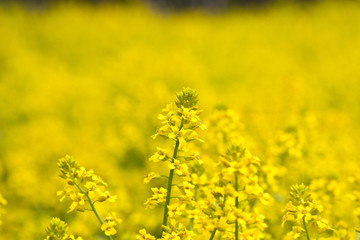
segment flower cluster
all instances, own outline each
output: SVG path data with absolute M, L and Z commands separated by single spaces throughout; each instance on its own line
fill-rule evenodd
M 74 158 L 67 155 L 59 160 L 58 165 L 60 169 L 59 176 L 66 180 L 67 184 L 63 190 L 57 192 L 57 195 L 60 196 L 60 201 L 63 201 L 67 196 L 73 201 L 68 212 L 75 210 L 82 211 L 86 210 L 86 203 L 91 203 L 108 201 L 112 202 L 115 201 L 116 197 L 111 195 L 106 189 L 107 185 L 99 176 L 95 175 L 93 170 L 86 170 L 83 166 L 78 166 L 78 162 Z
M 353 177 L 349 179 L 351 184 L 354 186 L 352 190 L 351 194 L 349 194 L 349 199 L 350 197 L 351 201 L 355 203 L 355 208 L 353 212 L 356 217 L 357 217 L 359 222 L 360 222 L 360 191 L 358 187 L 360 183 L 360 178 L 358 177 Z
M 145 201 L 146 208 L 164 207 L 163 221 L 157 235 L 149 233 L 146 229 L 141 229 L 135 238 L 139 240 L 174 240 L 213 239 L 235 240 L 246 239 L 253 240 L 281 238 L 280 231 L 272 231 L 275 225 L 280 229 L 286 225 L 287 230 L 283 239 L 304 239 L 311 240 L 310 236 L 316 235 L 316 239 L 350 240 L 354 234 L 354 224 L 349 225 L 332 213 L 336 208 L 335 202 L 341 200 L 344 192 L 349 192 L 345 185 L 339 184 L 337 176 L 313 178 L 309 182 L 310 188 L 302 184 L 291 187 L 289 201 L 284 210 L 283 220 L 271 218 L 270 211 L 279 213 L 284 197 L 274 185 L 280 185 L 277 178 L 283 174 L 282 165 L 288 167 L 306 153 L 301 128 L 293 127 L 287 128 L 270 144 L 265 163 L 243 146 L 253 145 L 253 141 L 246 142 L 242 134 L 238 114 L 228 109 L 218 109 L 206 124 L 212 128 L 204 134 L 207 144 L 189 144 L 196 141 L 205 142 L 200 138 L 198 130 L 206 128 L 200 119 L 201 112 L 196 105 L 198 101 L 198 95 L 194 90 L 184 89 L 177 97 L 175 102 L 168 105 L 158 117 L 163 123 L 152 138 L 163 137 L 173 146 L 157 147 L 155 153 L 149 158 L 150 162 L 163 165 L 169 172 L 168 177 L 156 172 L 151 172 L 145 176 L 144 183 L 165 177 L 167 181 L 167 187 L 160 184 L 151 187 L 152 196 Z M 67 198 L 72 201 L 69 211 L 92 211 L 101 224 L 100 228 L 110 240 L 117 233 L 116 226 L 121 222 L 113 211 L 102 220 L 95 207 L 96 203 L 116 200 L 107 189 L 107 184 L 91 170 L 87 170 L 70 156 L 66 156 L 57 162 L 60 169 L 59 176 L 67 181 L 65 188 L 57 193 L 61 201 Z M 74 236 L 67 234 L 68 228 L 66 224 L 54 218 L 47 230 L 48 235 L 46 239 L 71 239 L 76 240 Z M 354 212 L 356 216 L 360 217 L 360 194 L 357 188 L 359 180 L 351 177 L 351 182 L 355 186 L 349 199 L 356 205 Z M 337 230 L 331 228 L 326 219 L 330 220 Z M 358 237 L 360 229 L 355 228 Z M 4 203 L 0 195 L 0 204 Z M 129 239 L 124 234 L 122 239 Z M 154 228 L 157 223 L 151 223 Z
M 82 212 L 86 210 L 93 211 L 101 224 L 101 228 L 107 236 L 110 236 L 116 234 L 115 225 L 120 222 L 114 213 L 109 214 L 105 220 L 101 219 L 95 207 L 95 203 L 108 201 L 111 202 L 115 201 L 116 197 L 111 195 L 106 189 L 107 185 L 99 176 L 95 175 L 93 170 L 87 170 L 83 167 L 78 165 L 78 162 L 72 157 L 68 155 L 58 160 L 58 166 L 60 170 L 59 175 L 61 178 L 65 179 L 67 184 L 63 190 L 57 192 L 57 195 L 60 196 L 60 201 L 62 201 L 66 198 L 70 198 L 72 201 L 68 213 L 74 210 Z
M 213 239 L 218 230 L 222 235 L 222 239 L 253 239 L 259 239 L 264 238 L 263 231 L 266 227 L 263 216 L 256 207 L 255 203 L 258 201 L 266 205 L 270 197 L 259 184 L 258 180 L 258 176 L 260 164 L 260 160 L 239 144 L 234 143 L 229 145 L 227 151 L 221 155 L 218 161 L 218 168 L 217 175 L 211 180 L 215 183 L 210 189 L 210 194 L 203 203 L 201 209 L 208 217 L 202 219 L 206 230 L 212 230 L 210 239 Z
M 0 194 L 0 226 L 2 222 L 2 216 L 5 211 L 3 208 L 3 205 L 4 207 L 7 203 L 6 199 L 3 197 L 1 193 Z
M 68 235 L 67 231 L 68 233 L 69 228 L 67 224 L 59 219 L 60 218 L 52 218 L 52 219 L 49 224 L 50 225 L 46 228 L 46 232 L 47 234 L 44 240 L 82 240 L 81 236 L 76 238 L 72 235 Z
M 287 204 L 284 210 L 285 214 L 284 213 L 283 219 L 282 226 L 289 221 L 294 223 L 294 226 L 292 226 L 292 230 L 288 235 L 293 239 L 298 239 L 306 235 L 307 239 L 310 239 L 310 235 L 308 227 L 316 228 L 317 232 L 322 232 L 326 230 L 332 230 L 327 221 L 320 216 L 323 209 L 322 205 L 314 201 L 309 191 L 309 187 L 303 184 L 291 186 L 290 193 L 289 199 L 291 200 Z
M 170 150 L 158 147 L 156 152 L 148 159 L 153 162 L 162 162 L 166 163 L 169 169 L 168 184 L 167 189 L 163 188 L 152 188 L 153 195 L 145 203 L 146 207 L 152 208 L 160 204 L 164 204 L 163 230 L 162 239 L 192 239 L 192 232 L 187 230 L 184 224 L 178 218 L 186 217 L 187 211 L 193 211 L 196 188 L 192 181 L 197 176 L 196 170 L 202 163 L 198 153 L 189 150 L 188 143 L 195 140 L 202 142 L 197 131 L 199 129 L 206 129 L 200 118 L 201 111 L 196 105 L 198 101 L 198 93 L 194 90 L 185 87 L 182 92 L 178 93 L 175 103 L 168 104 L 158 118 L 162 121 L 162 125 L 157 131 L 153 138 L 160 136 L 173 141 L 174 145 L 173 150 Z M 171 203 L 170 199 L 172 198 L 171 193 L 173 185 L 176 185 L 178 192 L 181 194 Z M 155 178 L 160 178 L 159 174 L 152 172 L 145 177 L 144 182 L 146 183 Z M 141 230 L 138 239 L 152 239 L 152 236 L 145 232 L 147 230 Z M 173 184 L 174 176 L 179 176 L 178 184 Z
M 101 230 L 104 231 L 105 235 L 108 236 L 115 235 L 117 232 L 115 228 L 116 225 L 122 223 L 122 220 L 117 217 L 115 212 L 110 212 L 104 220 L 102 225 L 101 226 Z
M 138 232 L 140 233 L 136 236 L 136 239 L 141 240 L 155 240 L 155 237 L 152 235 L 146 232 L 146 229 L 142 229 Z
M 202 238 L 213 239 L 217 233 L 223 239 L 260 239 L 264 237 L 263 233 L 266 226 L 264 219 L 257 206 L 257 202 L 267 204 L 270 197 L 260 185 L 259 179 L 260 159 L 254 156 L 239 143 L 240 139 L 238 123 L 238 116 L 232 111 L 219 110 L 217 115 L 226 117 L 226 121 L 220 121 L 223 127 L 215 128 L 220 130 L 211 135 L 218 140 L 213 146 L 220 146 L 220 140 L 225 147 L 206 150 L 209 159 L 220 152 L 224 152 L 217 161 L 211 160 L 205 164 L 200 160 L 199 153 L 189 151 L 188 142 L 196 139 L 200 141 L 196 128 L 206 129 L 199 119 L 200 111 L 196 108 L 197 98 L 197 92 L 186 88 L 177 97 L 176 105 L 178 110 L 174 110 L 170 103 L 159 117 L 163 125 L 153 137 L 162 136 L 175 142 L 174 151 L 158 147 L 156 152 L 148 159 L 153 162 L 166 162 L 170 170 L 168 188 L 152 188 L 153 196 L 146 201 L 145 206 L 152 208 L 160 204 L 165 204 L 162 239 L 185 239 Z M 140 239 L 156 239 L 143 228 L 137 238 Z M 171 191 L 173 185 L 177 188 L 179 194 L 174 202 L 170 203 Z M 150 172 L 143 181 L 147 183 L 152 179 L 161 177 L 158 173 Z M 174 175 L 180 177 L 178 183 L 172 184 Z M 209 122 L 216 127 L 218 121 L 214 120 Z M 188 219 L 182 222 L 181 219 Z
M 165 188 L 161 187 L 162 188 L 158 188 L 154 187 L 156 188 L 151 188 L 151 189 L 153 193 L 152 197 L 147 199 L 147 200 L 145 203 L 146 207 L 149 208 L 153 208 L 157 206 L 158 204 L 163 203 L 165 202 L 166 194 L 167 196 L 167 191 Z
M 183 91 L 177 94 L 177 100 L 175 101 L 176 109 L 173 102 L 167 105 L 162 114 L 159 114 L 158 119 L 162 121 L 161 123 L 163 124 L 152 137 L 155 139 L 158 135 L 172 140 L 178 145 L 178 149 L 186 151 L 186 147 L 187 143 L 191 141 L 196 140 L 203 141 L 199 138 L 199 134 L 196 130 L 197 128 L 206 129 L 205 125 L 201 121 L 199 117 L 202 111 L 198 109 L 196 105 L 198 101 L 198 93 L 194 90 L 188 88 L 184 88 Z M 149 159 L 153 161 L 161 160 L 163 161 L 169 159 L 169 156 L 164 156 L 160 155 L 160 158 L 153 157 Z

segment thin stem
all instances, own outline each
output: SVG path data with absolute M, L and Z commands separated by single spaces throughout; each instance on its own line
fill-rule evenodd
M 239 236 L 238 227 L 239 229 L 238 223 L 238 219 L 236 219 L 235 226 L 235 240 L 239 240 Z M 235 173 L 235 191 L 238 192 L 238 177 Z M 239 206 L 239 200 L 237 196 L 235 199 L 235 206 L 238 210 Z
M 192 218 L 191 217 L 190 222 L 189 230 L 192 231 L 194 223 L 194 218 Z M 197 199 L 197 188 L 199 187 L 195 186 L 194 193 L 194 199 L 195 203 Z M 192 210 L 194 210 L 194 206 L 193 205 Z
M 218 228 L 214 228 L 211 235 L 209 240 L 213 240 L 214 237 L 216 233 L 217 229 Z
M 167 226 L 168 214 L 168 205 L 170 204 L 171 194 L 172 184 L 174 173 L 174 169 L 171 169 L 169 175 L 168 181 L 167 194 L 164 208 L 163 225 L 166 226 Z M 176 155 L 175 152 L 176 154 L 179 144 L 179 142 L 178 139 L 175 146 L 174 155 Z
M 302 220 L 303 218 L 303 223 L 307 238 L 307 240 L 310 240 L 310 238 L 307 227 L 305 219 L 305 216 L 303 216 Z
M 360 235 L 359 232 L 356 232 L 356 240 L 360 240 L 359 239 L 360 236 L 358 235 Z M 360 224 L 358 226 L 360 229 Z
M 216 226 L 213 230 L 209 240 L 212 240 L 214 237 L 216 233 L 217 229 Z M 225 206 L 226 200 L 226 195 L 224 195 L 224 199 L 223 204 L 221 207 L 221 210 L 223 210 Z M 220 219 L 220 216 L 217 218 Z
M 166 226 L 167 226 L 168 216 L 168 206 L 170 203 L 171 195 L 172 185 L 174 174 L 174 169 L 171 169 L 169 174 L 167 190 L 167 194 L 164 209 L 163 224 L 161 225 Z M 175 159 L 176 159 L 179 147 L 179 139 L 177 139 L 175 145 L 172 160 L 171 158 L 171 163 L 174 163 Z M 183 119 L 182 119 L 179 131 L 182 129 L 183 125 Z M 163 229 L 162 231 L 161 229 L 161 237 L 162 235 Z
M 84 194 L 87 198 L 92 210 L 96 216 L 100 223 L 102 225 L 104 222 L 101 218 L 94 205 L 94 204 L 86 191 L 82 189 L 80 185 L 74 180 L 75 185 L 76 185 L 80 192 Z M 112 236 L 109 236 L 108 235 L 109 239 L 113 240 Z

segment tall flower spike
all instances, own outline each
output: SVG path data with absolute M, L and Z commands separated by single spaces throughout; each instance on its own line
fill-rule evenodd
M 44 240 L 82 240 L 81 236 L 76 238 L 72 235 L 68 235 L 67 231 L 68 233 L 69 228 L 67 224 L 59 219 L 60 218 L 52 218 L 47 228 L 46 227 L 46 232 L 47 234 Z
M 296 239 L 300 238 L 304 236 L 308 240 L 312 239 L 310 237 L 309 226 L 313 226 L 319 232 L 327 230 L 333 230 L 329 225 L 327 221 L 320 216 L 323 208 L 320 204 L 314 201 L 309 190 L 309 187 L 303 184 L 294 184 L 290 190 L 289 201 L 284 210 L 285 214 L 284 213 L 282 225 L 283 227 L 286 222 L 293 222 L 295 226 L 292 226 L 292 230 L 289 234 L 290 238 Z
M 72 157 L 68 155 L 58 160 L 59 171 L 59 176 L 66 180 L 66 186 L 62 191 L 58 191 L 57 195 L 61 197 L 60 201 L 66 198 L 70 198 L 73 201 L 68 212 L 76 210 L 82 212 L 89 209 L 94 213 L 101 225 L 101 228 L 108 237 L 112 240 L 112 235 L 116 234 L 115 226 L 120 222 L 112 212 L 104 221 L 100 216 L 95 207 L 95 202 L 115 201 L 116 197 L 111 195 L 106 189 L 107 185 L 99 176 L 95 175 L 93 170 L 87 170 L 83 167 L 78 165 L 78 162 Z
M 194 187 L 187 181 L 191 181 L 191 172 L 193 163 L 201 161 L 198 152 L 189 152 L 188 147 L 189 143 L 195 140 L 202 141 L 199 136 L 198 129 L 206 129 L 199 117 L 201 112 L 196 105 L 198 101 L 198 92 L 189 88 L 184 88 L 183 91 L 176 95 L 175 108 L 173 103 L 167 105 L 162 114 L 159 115 L 158 119 L 161 120 L 162 125 L 153 137 L 161 136 L 171 140 L 175 143 L 173 149 L 167 149 L 159 148 L 149 160 L 153 162 L 163 162 L 169 167 L 169 171 L 167 188 L 152 188 L 153 196 L 147 199 L 145 204 L 148 209 L 164 203 L 164 213 L 162 227 L 163 230 L 162 237 L 166 239 L 176 236 L 180 239 L 189 239 L 185 237 L 192 234 L 185 232 L 179 228 L 169 228 L 168 220 L 171 220 L 172 225 L 183 226 L 183 223 L 178 222 L 178 218 L 185 216 L 187 208 L 194 210 L 192 205 L 194 193 Z M 172 188 L 174 186 L 173 181 L 175 176 L 183 179 L 176 185 L 183 194 L 175 198 L 171 196 Z M 147 183 L 152 179 L 161 175 L 153 172 L 146 176 L 144 182 Z M 142 239 L 152 238 L 145 230 L 141 230 L 140 234 L 137 238 Z M 170 200 L 174 198 L 173 203 Z
M 258 181 L 258 176 L 260 165 L 260 160 L 254 156 L 245 148 L 240 144 L 235 142 L 230 144 L 224 154 L 221 155 L 218 162 L 218 175 L 214 179 L 216 183 L 212 193 L 215 198 L 215 203 L 210 205 L 209 210 L 214 214 L 207 214 L 213 219 L 215 223 L 211 233 L 210 240 L 214 239 L 215 235 L 218 230 L 221 234 L 221 238 L 238 240 L 241 239 L 261 239 L 264 237 L 263 232 L 266 227 L 263 215 L 259 213 L 255 207 L 256 199 L 263 203 L 267 203 L 269 196 L 260 185 Z

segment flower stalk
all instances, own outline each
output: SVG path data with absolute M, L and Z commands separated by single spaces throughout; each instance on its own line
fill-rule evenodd
M 302 221 L 303 219 L 303 224 L 307 238 L 307 240 L 310 240 L 310 236 L 309 235 L 307 226 L 305 218 L 305 216 L 303 216 Z
M 58 161 L 58 165 L 60 169 L 59 176 L 66 180 L 66 186 L 62 191 L 58 191 L 56 195 L 61 196 L 60 201 L 62 201 L 68 197 L 73 201 L 68 212 L 76 210 L 81 212 L 87 210 L 92 211 L 100 223 L 101 229 L 110 240 L 114 240 L 112 236 L 116 234 L 115 226 L 122 221 L 117 218 L 114 212 L 109 213 L 105 219 L 101 218 L 95 206 L 95 202 L 115 201 L 116 197 L 111 195 L 106 189 L 107 185 L 99 176 L 95 175 L 93 170 L 87 170 L 83 167 L 78 165 L 78 162 L 72 158 L 74 157 L 66 156 Z M 88 208 L 89 205 L 91 209 Z
M 185 216 L 186 212 L 194 210 L 194 190 L 195 186 L 191 181 L 192 172 L 191 167 L 193 163 L 199 161 L 199 154 L 196 152 L 189 152 L 188 143 L 195 140 L 202 142 L 196 129 L 206 129 L 199 117 L 202 111 L 198 109 L 196 105 L 198 101 L 198 93 L 194 90 L 185 87 L 183 91 L 177 94 L 175 102 L 167 105 L 162 114 L 159 114 L 158 119 L 162 121 L 162 125 L 152 137 L 155 138 L 160 136 L 173 141 L 174 145 L 173 150 L 169 150 L 158 147 L 156 152 L 148 159 L 153 162 L 162 162 L 166 164 L 170 170 L 166 187 L 155 188 L 151 188 L 153 195 L 145 201 L 146 208 L 153 208 L 160 205 L 164 205 L 164 209 L 161 232 L 161 237 L 167 239 L 188 239 L 192 238 L 193 234 L 192 230 L 194 226 L 194 222 L 190 220 L 190 231 L 186 228 L 184 223 L 181 222 L 181 217 Z M 141 229 L 137 238 L 141 239 L 156 238 L 147 233 L 145 229 Z M 161 174 L 155 173 L 151 173 L 145 176 L 144 182 L 147 183 L 152 179 L 158 178 Z M 180 189 L 180 195 L 176 197 L 172 197 L 173 187 Z M 175 177 L 179 177 L 180 181 L 174 182 Z
M 307 240 L 311 240 L 308 229 L 308 224 L 316 227 L 319 233 L 328 230 L 335 231 L 329 225 L 327 221 L 320 216 L 320 214 L 323 208 L 320 203 L 316 202 L 312 197 L 310 192 L 309 187 L 303 184 L 296 184 L 291 187 L 289 197 L 289 201 L 285 207 L 284 211 L 285 213 L 283 217 L 282 228 L 286 222 L 292 222 L 294 225 L 291 232 L 288 234 L 292 237 L 296 239 L 301 237 L 305 234 Z
M 170 174 L 169 172 L 167 191 L 166 199 L 165 203 L 164 208 L 163 225 L 162 223 L 163 226 L 167 226 L 168 216 L 168 205 L 170 204 L 170 200 L 171 196 L 172 185 L 174 174 L 175 169 L 170 169 Z M 176 140 L 176 143 L 174 149 L 173 156 L 171 162 L 172 163 L 174 163 L 175 158 L 176 159 L 179 146 L 179 140 Z M 182 126 L 181 127 L 182 129 Z
M 239 228 L 238 223 L 238 219 L 236 219 L 235 226 L 235 240 L 238 240 L 239 238 L 239 234 L 238 230 Z M 238 177 L 236 173 L 235 176 L 235 183 L 234 187 L 236 192 L 238 192 Z M 237 210 L 239 207 L 239 201 L 238 196 L 236 196 L 235 201 L 235 206 Z
M 101 225 L 105 224 L 104 223 L 95 207 L 94 203 L 91 199 L 86 191 L 82 189 L 80 185 L 78 184 L 76 180 L 74 180 L 74 183 L 81 193 L 82 193 L 86 196 L 88 201 L 91 208 Z M 110 238 L 108 239 L 113 240 L 113 237 L 111 235 L 107 237 Z

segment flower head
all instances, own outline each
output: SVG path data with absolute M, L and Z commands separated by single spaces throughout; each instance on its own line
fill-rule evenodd
M 97 176 L 92 169 L 86 170 L 84 166 L 79 166 L 77 161 L 72 157 L 67 155 L 63 158 L 59 159 L 58 164 L 60 170 L 59 175 L 60 177 L 65 179 L 67 184 L 63 191 L 57 191 L 57 195 L 61 197 L 59 201 L 63 201 L 67 196 L 73 201 L 70 207 L 69 212 L 75 210 L 80 211 L 84 211 L 86 203 L 89 202 L 89 198 L 93 202 L 97 201 L 98 202 L 110 201 L 110 202 L 115 200 L 116 196 L 110 195 L 109 191 L 106 190 L 107 184 L 103 181 L 101 177 Z
M 188 88 L 184 88 L 181 92 L 176 94 L 177 99 L 175 102 L 176 106 L 179 108 L 192 108 L 197 104 L 198 100 L 198 94 L 195 90 Z
M 81 236 L 76 238 L 72 235 L 68 235 L 67 231 L 68 233 L 69 228 L 67 224 L 59 219 L 60 218 L 52 218 L 47 228 L 46 227 L 46 232 L 47 234 L 44 240 L 82 240 Z

